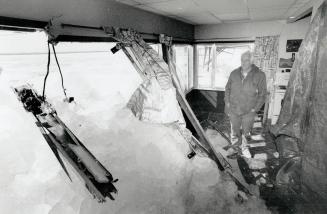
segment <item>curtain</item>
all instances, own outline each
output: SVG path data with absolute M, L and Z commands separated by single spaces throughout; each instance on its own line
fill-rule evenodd
M 254 60 L 254 64 L 258 67 L 266 74 L 267 82 L 267 90 L 271 92 L 275 78 L 275 74 L 277 69 L 278 57 L 278 52 L 279 36 L 267 36 L 263 37 L 257 37 L 255 40 L 254 55 L 253 53 Z
M 271 36 L 257 37 L 255 40 L 254 54 L 253 56 L 254 60 L 254 64 L 258 67 L 266 74 L 267 86 L 267 95 L 265 103 L 264 116 L 263 121 L 264 125 L 266 123 L 266 119 L 268 115 L 269 102 L 273 99 L 273 96 L 271 96 L 274 92 L 274 83 L 277 69 L 278 57 L 279 37 L 278 35 L 276 36 Z

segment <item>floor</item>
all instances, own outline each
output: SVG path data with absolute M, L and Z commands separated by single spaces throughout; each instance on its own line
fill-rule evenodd
M 315 213 L 312 208 L 312 199 L 305 198 L 301 193 L 301 187 L 297 186 L 299 177 L 296 173 L 300 163 L 298 159 L 294 158 L 286 158 L 280 157 L 273 137 L 269 132 L 267 128 L 262 128 L 262 118 L 257 117 L 252 132 L 253 139 L 247 146 L 250 153 L 250 157 L 238 156 L 237 162 L 245 181 L 249 184 L 259 185 L 260 195 L 266 202 L 267 207 L 274 213 L 299 213 L 299 211 L 306 210 L 305 213 Z M 199 90 L 197 90 L 190 93 L 187 97 L 190 104 L 194 112 L 204 129 L 212 129 L 220 133 L 228 142 L 230 138 L 230 123 L 228 117 L 223 111 L 224 107 L 222 102 L 217 104 L 217 106 L 213 106 Z M 217 92 L 217 100 L 221 100 L 223 96 L 222 92 Z

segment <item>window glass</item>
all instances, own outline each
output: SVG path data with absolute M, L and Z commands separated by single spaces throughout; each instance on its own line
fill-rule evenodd
M 227 83 L 230 73 L 235 69 L 240 66 L 241 66 L 241 55 L 245 52 L 253 49 L 253 44 L 248 44 L 244 45 L 240 44 L 242 45 L 216 45 L 216 67 L 215 72 L 214 87 L 224 89 Z
M 248 50 L 253 51 L 254 43 L 228 44 L 223 44 L 219 43 L 213 44 L 197 45 L 197 61 L 198 65 L 197 76 L 197 81 L 198 83 L 197 88 L 209 89 L 224 90 L 230 74 L 232 71 L 241 65 L 241 54 Z
M 203 88 L 208 88 L 212 87 L 212 82 L 213 62 L 213 58 L 214 50 L 213 52 L 214 45 L 198 45 L 197 48 L 198 60 L 198 64 L 197 77 L 198 87 Z
M 183 91 L 186 92 L 193 86 L 192 81 L 193 83 L 193 74 L 192 76 L 193 70 L 193 47 L 190 45 L 174 45 L 173 48 L 174 57 L 176 68 L 177 75 Z
M 114 54 L 110 51 L 117 43 L 81 43 L 61 42 L 55 46 L 59 63 L 63 74 L 65 87 L 68 96 L 74 96 L 78 102 L 78 96 L 88 96 L 92 97 L 96 90 L 102 96 L 108 96 L 115 95 L 120 96 L 121 100 L 126 103 L 134 91 L 141 82 L 141 78 L 123 51 L 119 51 Z M 47 37 L 44 32 L 23 33 L 21 32 L 0 31 L 0 66 L 2 69 L 2 78 L 6 78 L 12 86 L 19 86 L 27 83 L 32 84 L 37 91 L 41 93 L 43 88 L 43 82 L 47 69 Z M 59 71 L 53 54 L 51 54 L 51 62 L 50 71 L 47 79 L 46 94 L 49 98 L 54 98 L 63 99 L 63 91 Z M 84 105 L 92 105 L 91 101 L 90 103 Z

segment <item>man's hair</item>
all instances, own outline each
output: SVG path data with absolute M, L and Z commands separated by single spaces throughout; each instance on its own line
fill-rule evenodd
M 247 51 L 243 53 L 242 52 L 241 59 L 246 56 L 249 56 L 252 63 L 253 61 L 253 53 L 249 50 Z

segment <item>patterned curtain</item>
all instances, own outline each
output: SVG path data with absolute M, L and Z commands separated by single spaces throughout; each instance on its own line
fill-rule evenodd
M 278 35 L 276 36 L 270 36 L 258 37 L 255 39 L 254 56 L 254 64 L 258 67 L 266 74 L 267 84 L 267 91 L 268 93 L 266 98 L 263 123 L 265 123 L 267 118 L 268 112 L 269 102 L 272 98 L 271 94 L 275 93 L 274 92 L 274 87 L 273 87 L 275 79 L 276 71 L 277 71 L 278 57 L 279 37 Z
M 272 89 L 274 80 L 275 80 L 275 74 L 277 69 L 278 57 L 278 52 L 279 36 L 267 36 L 263 37 L 258 37 L 255 39 L 254 56 L 254 64 L 260 68 L 266 75 L 267 81 L 267 87 L 269 93 Z

